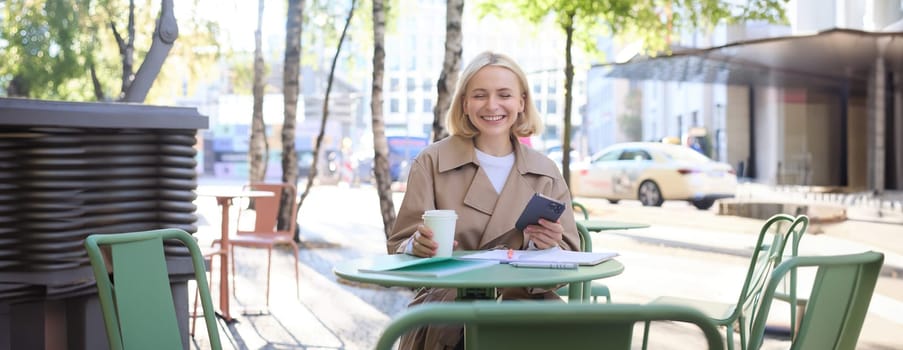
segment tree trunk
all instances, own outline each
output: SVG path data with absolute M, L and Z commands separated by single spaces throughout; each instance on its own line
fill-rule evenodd
M 116 28 L 115 23 L 109 23 L 117 43 L 122 63 L 121 90 L 119 96 L 119 100 L 123 99 L 131 84 L 133 78 L 134 66 L 134 59 L 135 21 L 135 7 L 134 0 L 130 0 L 128 18 L 126 30 L 126 38 L 123 38 Z
M 383 99 L 382 95 L 383 87 L 383 79 L 385 64 L 385 41 L 386 15 L 383 0 L 373 0 L 373 18 L 374 42 L 372 88 L 371 103 L 372 127 L 374 146 L 374 162 L 373 166 L 384 227 L 384 233 L 388 238 L 395 220 L 395 208 L 392 196 L 388 159 L 388 148 L 382 111 Z
M 263 182 L 267 171 L 269 146 L 267 141 L 266 130 L 263 114 L 263 103 L 265 83 L 265 69 L 262 51 L 262 25 L 264 9 L 264 0 L 258 0 L 258 22 L 255 34 L 255 41 L 254 62 L 253 66 L 254 74 L 252 91 L 253 95 L 253 105 L 249 151 L 250 164 L 249 175 L 250 182 Z
M 128 76 L 131 81 L 121 100 L 125 102 L 142 103 L 145 99 L 174 43 L 178 36 L 178 26 L 174 15 L 173 0 L 161 0 L 161 11 L 156 23 L 151 45 L 142 63 L 134 77 Z M 128 47 L 133 49 L 134 35 L 134 24 L 131 15 L 129 29 L 130 35 Z
M 7 96 L 12 97 L 17 97 L 28 98 L 30 95 L 30 87 L 28 81 L 20 75 L 15 75 L 8 84 L 7 89 Z
M 566 34 L 566 49 L 565 56 L 566 60 L 565 67 L 565 94 L 564 117 L 564 125 L 562 145 L 562 174 L 570 189 L 570 168 L 571 122 L 572 100 L 572 89 L 574 73 L 571 51 L 573 42 L 574 22 L 575 12 L 567 12 L 567 20 L 564 26 Z
M 94 93 L 96 101 L 103 101 L 107 99 L 103 91 L 103 89 L 98 77 L 94 63 L 89 63 L 89 71 L 92 83 Z
M 301 36 L 304 0 L 289 0 L 287 14 L 283 79 L 284 111 L 283 129 L 281 133 L 282 149 L 282 181 L 297 185 L 299 173 L 297 152 L 295 148 L 295 143 L 297 108 L 299 92 Z M 278 221 L 278 227 L 282 229 L 286 228 L 291 217 L 294 198 L 287 198 L 283 196 L 280 206 Z M 295 232 L 295 241 L 299 240 L 298 231 Z
M 447 0 L 446 11 L 446 25 L 445 54 L 442 71 L 437 82 L 437 99 L 433 111 L 434 115 L 433 128 L 433 142 L 438 141 L 448 136 L 448 133 L 444 123 L 445 116 L 449 108 L 457 81 L 462 53 L 462 15 L 464 4 L 464 0 Z
M 322 116 L 320 129 L 315 143 L 313 152 L 314 156 L 310 169 L 310 174 L 305 188 L 300 197 L 298 208 L 299 211 L 313 184 L 317 172 L 319 157 L 318 157 L 324 136 L 326 124 L 328 119 L 330 95 L 336 66 L 338 58 L 355 10 L 356 4 L 356 0 L 352 0 L 350 6 L 349 12 L 338 42 L 335 54 L 332 61 L 327 83 L 322 110 Z

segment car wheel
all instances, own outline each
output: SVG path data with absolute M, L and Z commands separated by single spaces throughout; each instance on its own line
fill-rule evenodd
M 608 202 L 611 204 L 615 204 L 619 203 L 619 200 L 617 199 L 608 199 Z
M 715 202 L 714 199 L 702 199 L 704 200 L 700 200 L 692 201 L 692 203 L 697 209 L 702 210 L 707 210 L 711 208 Z
M 644 206 L 662 206 L 663 200 L 660 189 L 655 182 L 649 180 L 645 180 L 640 186 L 638 192 L 638 198 Z

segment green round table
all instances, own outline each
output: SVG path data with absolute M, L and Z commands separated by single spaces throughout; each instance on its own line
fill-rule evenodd
M 588 231 L 595 232 L 614 230 L 637 229 L 650 227 L 650 224 L 604 220 L 591 219 L 587 220 L 576 220 L 581 223 L 586 227 Z
M 399 275 L 365 272 L 359 270 L 419 258 L 401 253 L 394 255 L 383 255 L 348 261 L 334 265 L 333 271 L 338 277 L 351 281 L 387 286 L 457 288 L 459 297 L 478 298 L 482 292 L 486 298 L 493 296 L 496 288 L 515 287 L 546 287 L 569 283 L 579 283 L 619 275 L 625 267 L 614 258 L 593 266 L 580 266 L 576 269 L 518 268 L 505 264 L 497 264 L 440 277 Z M 579 288 L 570 288 L 576 301 L 581 298 Z M 454 251 L 455 256 L 475 253 L 478 251 Z

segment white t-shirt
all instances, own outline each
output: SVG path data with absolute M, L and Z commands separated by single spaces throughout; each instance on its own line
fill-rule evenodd
M 480 165 L 488 176 L 497 193 L 500 193 L 513 166 L 515 159 L 513 152 L 501 157 L 492 156 L 477 149 L 475 149 L 477 158 L 480 163 Z

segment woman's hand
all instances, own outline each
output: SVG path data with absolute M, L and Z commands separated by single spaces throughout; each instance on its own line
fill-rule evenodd
M 413 235 L 412 254 L 419 257 L 431 257 L 435 256 L 437 252 L 438 244 L 434 239 L 434 234 L 430 228 L 422 224 L 417 226 L 417 230 Z M 458 242 L 454 241 L 453 249 L 457 248 Z
M 547 249 L 556 246 L 558 246 L 563 237 L 563 227 L 560 223 L 560 220 L 555 222 L 544 219 L 539 219 L 539 225 L 528 225 L 524 230 L 525 241 L 529 241 L 532 240 L 535 246 L 540 249 Z

